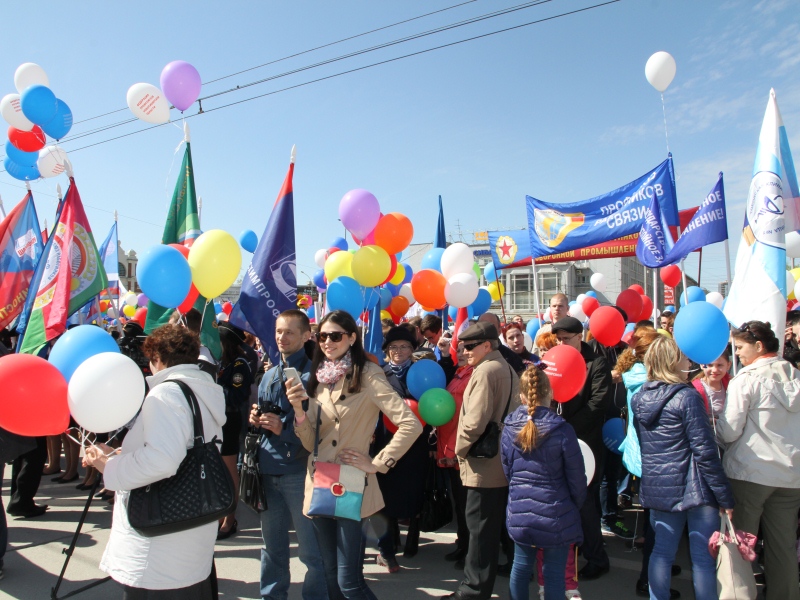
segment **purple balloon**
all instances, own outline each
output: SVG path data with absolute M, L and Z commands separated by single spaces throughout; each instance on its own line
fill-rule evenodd
M 137 299 L 137 306 L 140 307 L 147 307 L 149 300 L 145 294 L 143 293 L 139 293 Z
M 345 194 L 339 204 L 339 217 L 346 229 L 358 238 L 363 239 L 375 228 L 381 215 L 379 203 L 376 197 L 365 189 L 354 189 Z
M 193 65 L 184 61 L 173 61 L 165 66 L 160 77 L 161 88 L 168 101 L 181 111 L 186 110 L 196 101 L 200 93 L 202 83 L 200 75 Z

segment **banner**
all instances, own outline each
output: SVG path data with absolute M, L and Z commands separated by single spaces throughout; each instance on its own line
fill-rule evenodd
M 671 172 L 671 156 L 649 173 L 611 192 L 588 200 L 569 203 L 546 202 L 528 196 L 526 200 L 531 253 L 532 257 L 536 258 L 594 245 L 639 233 L 648 205 L 654 196 L 658 197 L 667 225 L 679 225 L 677 204 Z
M 637 243 L 636 250 L 636 255 L 640 263 L 649 268 L 658 268 L 664 263 L 667 253 L 673 247 L 673 240 L 666 225 L 657 195 L 654 195 L 646 212 Z
M 28 192 L 25 197 L 7 216 L 0 224 L 0 329 L 6 328 L 23 309 L 36 266 L 43 251 L 43 243 L 41 238 L 38 220 L 31 192 Z
M 113 299 L 120 299 L 119 280 L 118 236 L 118 225 L 115 220 L 110 231 L 100 248 L 99 252 L 105 269 L 108 281 L 108 289 Z

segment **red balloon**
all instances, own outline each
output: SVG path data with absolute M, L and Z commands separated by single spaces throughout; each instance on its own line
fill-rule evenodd
M 583 300 L 582 305 L 582 310 L 587 316 L 591 316 L 596 309 L 600 307 L 599 301 L 595 297 L 588 296 Z
M 407 398 L 403 400 L 415 415 L 422 425 L 425 427 L 426 423 L 421 416 L 419 412 L 418 404 L 418 400 L 412 399 Z
M 226 315 L 230 315 L 233 309 L 233 305 L 228 301 L 226 301 L 222 306 L 222 310 Z
M 659 271 L 660 279 L 667 285 L 671 287 L 677 287 L 681 280 L 682 274 L 679 267 L 676 265 L 671 265 L 666 267 L 662 267 Z
M 393 254 L 389 254 L 390 262 L 390 271 L 388 276 L 385 280 L 381 285 L 388 283 L 395 275 L 397 270 L 397 257 Z
M 645 290 L 641 286 L 637 284 L 632 284 L 628 289 L 636 291 L 638 294 L 643 295 L 645 294 Z
M 389 433 L 394 434 L 398 429 L 385 414 L 383 414 L 382 419 L 383 417 L 383 422 L 385 427 Z
M 141 307 L 136 310 L 134 317 L 130 320 L 138 322 L 142 327 L 145 327 L 147 315 L 148 310 L 147 307 Z
M 68 390 L 67 382 L 58 369 L 43 358 L 26 354 L 10 354 L 0 359 L 0 427 L 23 436 L 38 436 L 57 435 L 63 432 L 69 427 Z
M 10 126 L 7 133 L 9 140 L 13 146 L 22 151 L 29 152 L 39 151 L 46 145 L 46 137 L 42 129 L 37 124 L 29 131 L 23 131 Z
M 613 307 L 609 306 L 603 306 L 596 309 L 589 320 L 589 329 L 595 339 L 601 344 L 605 346 L 612 347 L 619 343 L 625 330 L 625 323 L 620 312 Z
M 622 309 L 627 315 L 628 322 L 636 322 L 642 311 L 642 298 L 641 294 L 632 289 L 629 289 L 622 291 L 617 298 L 616 306 Z
M 574 398 L 582 390 L 587 374 L 586 364 L 580 352 L 571 346 L 563 344 L 554 347 L 543 354 L 542 360 L 547 366 L 546 370 L 553 392 L 553 398 L 558 402 L 566 402 Z
M 638 320 L 649 320 L 652 318 L 653 308 L 653 302 L 649 297 L 645 295 L 641 295 L 642 303 L 643 307 Z
M 327 252 L 328 252 L 327 256 L 328 258 L 333 254 L 336 252 L 342 251 L 339 248 L 335 247 L 330 247 Z
M 194 307 L 195 302 L 199 296 L 199 292 L 193 283 L 191 285 L 190 290 L 187 296 L 182 303 L 176 308 L 181 314 L 185 314 Z
M 173 243 L 168 245 L 176 249 L 188 260 L 189 252 L 190 252 L 190 248 L 182 244 L 177 243 Z

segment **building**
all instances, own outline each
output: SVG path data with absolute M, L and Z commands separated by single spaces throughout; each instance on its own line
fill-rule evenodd
M 120 281 L 126 289 L 140 294 L 141 290 L 138 284 L 136 274 L 137 274 L 138 258 L 136 253 L 133 249 L 127 252 L 124 250 L 120 241 L 118 241 L 118 268 Z

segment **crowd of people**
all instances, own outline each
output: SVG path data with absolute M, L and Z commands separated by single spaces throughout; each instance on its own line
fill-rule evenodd
M 382 358 L 365 352 L 360 325 L 346 312 L 333 310 L 313 325 L 303 310 L 288 310 L 278 316 L 274 333 L 279 359 L 271 363 L 260 341 L 225 321 L 219 324 L 223 358 L 217 362 L 199 342 L 200 315 L 191 311 L 146 335 L 138 324 L 129 321 L 117 343 L 141 368 L 149 390 L 137 417 L 117 434 L 84 442 L 73 427 L 60 437 L 30 439 L 2 433 L 2 456 L 13 462 L 8 515 L 36 519 L 48 508 L 33 502 L 42 474 L 56 475 L 59 483 L 77 482 L 80 445 L 85 445 L 85 476 L 78 489 L 94 489 L 102 477 L 104 498 L 114 504 L 112 529 L 100 567 L 124 588 L 123 598 L 216 598 L 214 544 L 238 533 L 235 511 L 217 522 L 150 538 L 131 526 L 126 509 L 130 491 L 174 475 L 193 442 L 192 411 L 176 381 L 187 383 L 198 399 L 205 439 L 221 439 L 221 456 L 236 482 L 246 430 L 258 433 L 258 468 L 268 509 L 260 513 L 262 536 L 260 594 L 263 599 L 287 599 L 290 585 L 290 530 L 296 533 L 299 559 L 306 567 L 301 596 L 308 599 L 375 599 L 363 573 L 366 545 L 378 548 L 377 563 L 391 574 L 399 572 L 398 551 L 410 559 L 418 553 L 425 488 L 437 476 L 448 484 L 457 539 L 444 557 L 464 573 L 460 583 L 445 599 L 484 600 L 498 589 L 497 576 L 507 577 L 511 600 L 529 599 L 534 578 L 542 600 L 580 599 L 579 582 L 604 577 L 611 568 L 603 536 L 615 535 L 642 546 L 642 567 L 634 593 L 657 600 L 679 599 L 669 580 L 682 570 L 674 563 L 679 542 L 688 530 L 692 580 L 697 600 L 717 599 L 716 564 L 707 543 L 726 515 L 738 529 L 759 536 L 767 600 L 799 600 L 797 531 L 800 493 L 800 312 L 789 312 L 786 332 L 774 332 L 769 323 L 752 321 L 732 330 L 732 345 L 711 364 L 693 365 L 671 337 L 674 315 L 663 313 L 657 323 L 640 321 L 626 340 L 611 348 L 598 344 L 580 321 L 568 314 L 569 298 L 557 293 L 549 303 L 551 319 L 531 341 L 521 317 L 503 318 L 488 312 L 468 324 L 453 344 L 453 331 L 434 313 L 401 323 L 383 322 Z M 314 515 L 312 508 L 318 463 L 335 463 L 357 469 L 365 481 L 358 519 Z M 456 408 L 454 419 L 437 427 L 422 425 L 411 408 L 408 374 L 413 363 L 431 360 L 441 365 Z M 542 355 L 557 344 L 578 350 L 586 368 L 586 381 L 572 400 L 557 404 Z M 604 423 L 617 417 L 626 421 L 624 442 L 614 445 L 603 438 Z M 636 498 L 644 511 L 642 540 L 628 526 Z M 6 518 L 0 507 L 0 568 L 7 539 Z M 581 444 L 594 455 L 594 473 L 587 473 Z M 14 340 L 2 333 L 0 352 L 13 351 Z

